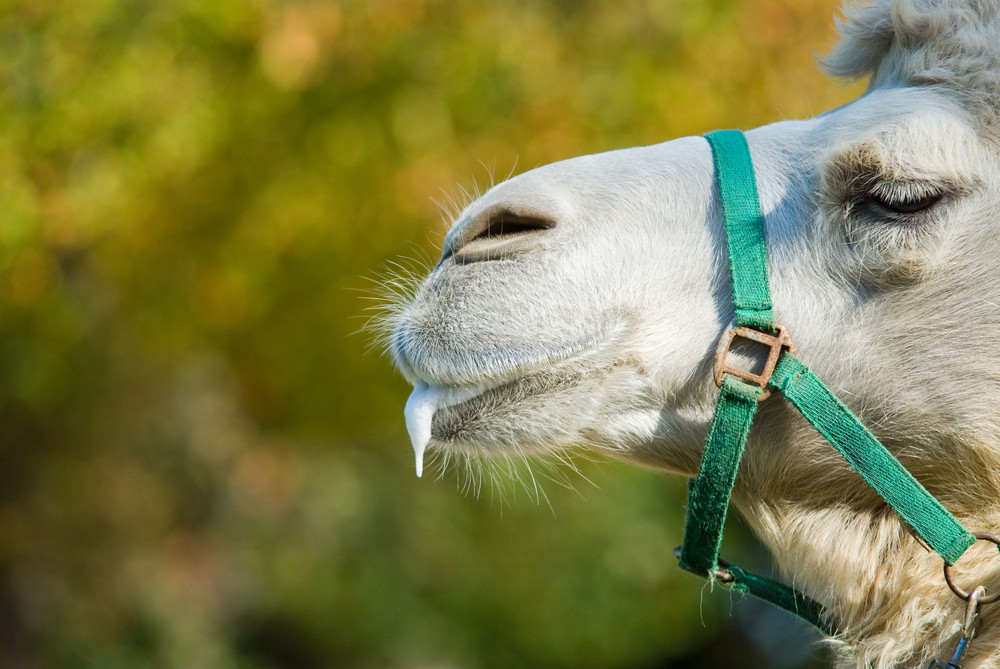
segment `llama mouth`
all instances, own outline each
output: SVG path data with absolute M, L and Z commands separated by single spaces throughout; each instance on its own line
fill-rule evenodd
M 605 377 L 624 367 L 636 367 L 633 360 L 619 358 L 599 361 L 588 355 L 591 365 L 563 364 L 555 368 L 515 378 L 504 378 L 492 383 L 457 386 L 435 385 L 419 382 L 408 399 L 404 412 L 406 425 L 414 451 L 416 474 L 421 478 L 425 451 L 433 440 L 437 446 L 446 446 L 448 450 L 464 452 L 470 454 L 501 448 L 513 448 L 525 454 L 527 444 L 517 437 L 516 419 L 509 411 L 510 407 L 541 397 L 558 396 L 581 384 Z M 499 442 L 494 435 L 485 442 L 480 433 L 484 426 L 499 419 L 503 421 L 505 435 Z
M 519 376 L 507 376 L 474 384 L 434 384 L 418 379 L 406 403 L 404 411 L 405 423 L 413 446 L 417 477 L 422 476 L 424 454 L 432 439 L 446 442 L 463 441 L 462 436 L 483 412 L 494 413 L 498 408 L 529 397 L 545 394 L 562 385 L 569 384 L 587 374 L 578 368 L 581 359 L 590 358 L 597 350 L 596 346 L 554 363 L 547 369 L 526 371 Z
M 604 331 L 576 344 L 567 345 L 564 350 L 537 357 L 523 356 L 514 364 L 501 370 L 491 369 L 489 375 L 470 374 L 464 370 L 445 375 L 427 373 L 406 354 L 402 346 L 395 351 L 397 364 L 414 386 L 404 409 L 405 422 L 414 451 L 416 474 L 422 476 L 424 453 L 433 439 L 449 442 L 463 441 L 458 435 L 466 431 L 469 424 L 485 411 L 492 413 L 499 407 L 535 395 L 544 394 L 582 374 L 581 363 L 586 369 L 605 367 L 610 361 L 601 359 L 609 344 L 619 340 L 626 328 L 625 318 L 607 318 Z M 470 375 L 475 381 L 467 383 L 458 380 Z

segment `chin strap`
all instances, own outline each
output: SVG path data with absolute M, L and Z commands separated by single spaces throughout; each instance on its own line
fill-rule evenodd
M 725 518 L 750 429 L 759 403 L 776 389 L 839 451 L 851 467 L 894 509 L 915 534 L 951 565 L 977 540 L 899 462 L 817 376 L 795 357 L 795 347 L 785 329 L 775 322 L 768 281 L 764 226 L 748 145 L 741 131 L 725 130 L 705 135 L 711 147 L 721 198 L 729 260 L 736 325 L 724 334 L 716 351 L 715 378 L 721 390 L 697 477 L 690 484 L 683 546 L 678 550 L 680 567 L 741 592 L 757 596 L 799 616 L 828 634 L 836 634 L 835 622 L 819 603 L 781 583 L 751 573 L 719 559 Z M 762 371 L 757 373 L 726 365 L 730 347 L 737 337 L 769 348 L 768 358 Z

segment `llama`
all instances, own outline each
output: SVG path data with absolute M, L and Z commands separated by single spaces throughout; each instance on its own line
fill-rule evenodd
M 771 289 L 777 317 L 795 336 L 799 355 L 922 484 L 971 531 L 1000 530 L 1000 349 L 993 344 L 1000 327 L 1000 255 L 996 254 L 1000 179 L 1000 0 L 877 0 L 845 11 L 840 42 L 824 65 L 834 76 L 870 78 L 860 99 L 812 119 L 780 122 L 746 132 L 765 221 Z M 432 452 L 490 459 L 583 448 L 691 478 L 697 472 L 718 392 L 712 376 L 713 349 L 734 317 L 717 181 L 708 142 L 698 137 L 581 157 L 534 169 L 492 188 L 463 211 L 447 234 L 440 263 L 392 317 L 389 349 L 400 371 L 415 387 L 405 411 L 420 470 L 425 446 Z M 941 559 L 916 539 L 903 521 L 778 394 L 762 403 L 733 494 L 734 503 L 772 555 L 779 574 L 822 606 L 839 631 L 830 641 L 838 667 L 926 667 L 932 658 L 948 660 L 961 632 L 966 605 L 943 584 Z M 962 582 L 1000 590 L 1000 561 L 995 546 L 979 541 L 956 565 Z M 1000 610 L 984 606 L 982 624 L 963 667 L 1000 667 Z

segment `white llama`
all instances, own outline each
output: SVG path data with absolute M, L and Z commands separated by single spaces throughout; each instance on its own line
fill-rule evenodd
M 776 318 L 794 334 L 800 358 L 842 399 L 915 477 L 970 531 L 1000 531 L 1000 183 L 1000 0 L 880 0 L 846 13 L 839 44 L 825 65 L 835 76 L 870 77 L 870 88 L 859 100 L 809 120 L 781 122 L 747 132 L 766 228 L 770 282 Z M 445 240 L 442 260 L 394 317 L 389 347 L 400 370 L 415 387 L 406 413 L 420 465 L 424 448 L 485 458 L 584 447 L 690 477 L 697 472 L 718 393 L 711 371 L 715 344 L 734 316 L 717 180 L 709 144 L 698 137 L 568 160 L 527 172 L 493 188 L 463 211 Z M 840 633 L 832 640 L 839 667 L 926 667 L 931 658 L 949 659 L 961 631 L 965 606 L 943 583 L 941 559 L 918 542 L 897 515 L 779 393 L 761 404 L 732 499 L 772 554 L 783 578 L 822 606 Z M 962 582 L 1000 590 L 1000 559 L 995 546 L 979 541 L 956 564 Z M 983 622 L 962 667 L 1000 667 L 1000 604 L 982 607 Z

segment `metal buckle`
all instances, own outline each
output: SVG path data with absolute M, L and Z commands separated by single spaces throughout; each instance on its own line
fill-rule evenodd
M 786 329 L 781 324 L 775 324 L 776 334 L 770 334 L 747 327 L 730 327 L 721 337 L 716 348 L 714 364 L 714 378 L 716 385 L 721 387 L 724 377 L 727 373 L 759 386 L 763 391 L 757 401 L 762 401 L 771 395 L 771 391 L 767 386 L 782 353 L 786 350 L 795 355 L 797 349 Z M 768 356 L 762 371 L 758 375 L 752 371 L 726 365 L 727 359 L 733 342 L 737 337 L 757 343 L 769 348 Z

